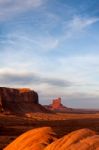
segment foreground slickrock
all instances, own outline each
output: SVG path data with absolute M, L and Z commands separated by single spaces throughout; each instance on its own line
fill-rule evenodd
M 0 87 L 0 112 L 8 113 L 23 114 L 34 112 L 46 112 L 46 109 L 42 106 L 39 104 L 38 95 L 36 92 L 26 88 L 18 89 L 10 88 Z
M 96 148 L 99 148 L 99 135 L 95 135 L 97 134 L 93 131 L 88 129 L 82 129 L 72 132 L 69 134 L 57 140 L 44 149 L 44 150 L 99 150 Z M 93 148 L 94 146 L 94 149 Z
M 5 148 L 3 149 L 6 150 L 99 150 L 99 135 L 96 135 L 96 132 L 93 131 L 89 129 L 82 129 L 75 131 L 72 132 L 59 139 L 57 139 L 55 134 L 51 128 L 49 127 L 42 127 L 44 128 L 40 128 L 32 130 L 29 131 L 20 136 L 14 141 Z
M 3 149 L 6 150 L 43 150 L 47 145 L 56 140 L 55 134 L 50 127 L 41 127 L 43 128 L 39 128 L 31 130 L 25 133 L 18 137 L 18 138 L 5 148 Z

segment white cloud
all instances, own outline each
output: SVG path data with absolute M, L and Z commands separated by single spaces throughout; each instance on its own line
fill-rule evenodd
M 98 55 L 91 56 L 93 55 L 77 56 L 65 57 L 57 58 L 57 61 L 53 61 L 47 62 L 42 56 L 42 59 L 36 56 L 36 57 L 32 55 L 30 53 L 29 58 L 28 58 L 20 53 L 16 53 L 15 55 L 20 55 L 20 59 L 19 60 L 19 56 L 7 59 L 6 63 L 8 67 L 6 69 L 4 65 L 3 68 L 4 69 L 0 69 L 3 73 L 3 75 L 6 74 L 10 74 L 14 76 L 19 73 L 18 77 L 19 76 L 25 72 L 27 72 L 27 74 L 32 71 L 36 72 L 36 75 L 43 77 L 41 78 L 38 87 L 40 90 L 39 85 L 41 88 L 42 90 L 40 91 L 46 90 L 46 93 L 49 92 L 53 94 L 54 93 L 65 93 L 82 92 L 91 94 L 92 93 L 96 94 L 98 93 L 97 91 L 99 84 L 99 80 L 98 76 L 99 72 L 98 70 L 99 62 L 99 57 Z M 44 88 L 43 89 L 43 84 L 40 86 L 40 82 L 43 83 L 45 83 L 46 80 L 46 83 L 52 83 L 61 86 L 57 86 L 57 88 L 53 88 L 53 90 L 50 89 L 52 89 L 52 85 L 50 88 L 48 85 L 48 89 L 44 84 Z M 65 81 L 70 81 L 72 84 L 72 86 L 68 86 L 68 88 L 66 88 L 66 83 L 67 85 L 69 84 Z M 13 75 L 13 72 L 16 68 L 17 71 L 16 72 L 14 71 L 14 74 L 14 75 Z M 28 63 L 25 62 L 25 60 L 28 60 Z M 27 84 L 27 86 L 32 86 L 29 84 Z M 12 69 L 12 70 L 7 69 L 9 68 Z M 59 89 L 62 88 L 62 91 Z M 26 55 L 28 55 L 27 52 Z M 23 73 L 21 71 L 22 69 Z M 24 59 L 21 58 L 23 57 Z M 30 78 L 32 75 L 31 73 L 31 75 Z M 58 76 L 58 81 L 57 79 Z
M 23 10 L 25 8 L 38 7 L 42 5 L 43 1 L 41 0 L 20 0 L 22 1 L 18 0 L 13 0 L 15 1 L 11 0 L 0 0 L 0 8 L 1 6 L 3 10 L 3 7 L 6 11 L 7 10 L 13 6 L 13 7 L 15 7 L 11 9 L 14 10 L 14 8 L 19 9 L 19 10 Z
M 70 21 L 69 26 L 72 30 L 79 30 L 77 31 L 82 30 L 87 27 L 99 21 L 99 18 L 85 18 L 77 16 L 76 16 Z
M 67 58 L 63 57 L 59 59 L 59 62 L 61 67 L 60 72 L 62 71 L 61 77 L 65 78 L 65 75 L 68 80 L 72 79 L 70 80 L 75 83 L 74 89 L 73 87 L 73 90 L 77 90 L 80 91 L 80 90 L 85 92 L 86 91 L 91 92 L 96 90 L 99 85 L 99 81 L 98 77 L 99 71 L 98 72 L 99 62 L 99 55 L 93 55 L 87 54 L 89 55 L 76 56 L 72 56 Z M 75 86 L 77 85 L 78 87 Z M 64 69 L 65 68 L 67 69 Z
M 43 76 L 39 73 L 32 72 L 26 71 L 16 71 L 15 69 L 11 69 L 7 68 L 5 69 L 0 69 L 0 86 L 11 87 L 9 86 L 14 87 L 29 87 L 36 90 L 37 91 L 41 92 L 39 93 L 44 93 L 46 90 L 46 94 L 44 95 L 49 95 L 49 91 L 53 96 L 53 90 L 55 93 L 54 92 L 54 96 L 56 92 L 56 95 L 58 90 L 59 92 L 59 88 L 63 94 L 62 89 L 67 88 L 73 85 L 72 84 L 70 81 L 69 81 L 56 77 L 58 78 Z
M 88 32 L 88 29 L 87 28 L 98 22 L 99 22 L 99 18 L 95 17 L 87 17 L 75 16 L 70 20 L 66 21 L 63 28 L 64 28 L 64 33 L 65 31 L 64 38 L 62 39 L 71 38 L 80 37 L 84 32 L 84 31 Z
M 29 66 L 26 66 L 27 71 L 23 71 L 24 69 L 21 70 L 20 65 L 19 68 L 17 67 L 11 69 L 7 68 L 0 69 L 0 80 L 1 86 L 22 87 L 29 87 L 34 90 L 36 90 L 39 94 L 41 102 L 48 101 L 44 103 L 46 103 L 53 98 L 60 97 L 62 97 L 64 104 L 69 104 L 66 106 L 77 107 L 90 107 L 91 109 L 92 105 L 94 108 L 97 107 L 99 96 L 99 90 L 98 92 L 99 82 L 98 76 L 99 72 L 98 70 L 99 64 L 99 56 L 93 55 L 95 56 L 89 55 L 85 55 L 87 56 L 80 56 L 62 57 L 57 63 L 53 62 L 49 62 L 52 64 L 54 63 L 55 70 L 48 69 L 47 73 L 45 69 L 44 73 L 42 69 L 40 70 L 43 72 L 34 72 L 34 73 L 29 70 L 28 71 Z M 36 62 L 38 67 L 39 65 L 41 68 L 41 62 Z M 34 71 L 35 65 L 31 67 L 32 71 Z M 71 86 L 68 86 L 68 82 L 66 81 L 70 81 Z M 47 68 L 47 64 L 45 62 L 45 68 Z M 21 62 L 18 63 L 21 64 Z M 58 80 L 55 79 L 59 78 L 58 79 Z
M 41 6 L 42 6 L 45 0 L 20 0 L 22 1 L 18 0 L 13 1 L 11 0 L 0 0 L 0 11 L 1 9 L 0 16 L 0 20 L 4 20 L 8 18 L 9 17 L 19 14 L 21 12 L 26 11 L 33 8 L 37 8 Z
M 38 44 L 41 49 L 41 51 L 47 51 L 53 49 L 57 47 L 59 43 L 58 39 L 56 39 L 50 36 L 51 37 L 44 37 L 46 38 L 43 37 L 32 40 L 32 42 L 38 46 Z
M 0 42 L 2 44 L 4 44 L 2 48 L 5 49 L 5 48 L 10 49 L 20 49 L 21 51 L 21 48 L 24 52 L 24 50 L 28 50 L 29 52 L 29 50 L 33 51 L 34 50 L 40 52 L 46 52 L 53 49 L 58 47 L 59 41 L 59 40 L 48 34 L 46 37 L 42 35 L 38 36 L 31 35 L 27 33 L 15 32 L 15 30 L 13 34 L 13 32 L 8 34 L 7 36 L 6 34 L 6 38 L 2 39 Z M 6 42 L 6 46 L 5 44 Z

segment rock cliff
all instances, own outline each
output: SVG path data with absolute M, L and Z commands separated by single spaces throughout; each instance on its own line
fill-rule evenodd
M 17 89 L 12 88 L 0 87 L 0 111 L 6 113 L 24 114 L 34 112 L 44 112 L 47 110 L 44 107 L 39 104 L 38 95 L 36 92 L 31 90 L 27 88 Z

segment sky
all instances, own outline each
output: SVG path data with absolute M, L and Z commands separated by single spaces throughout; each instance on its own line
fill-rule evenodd
M 50 104 L 53 98 L 62 97 L 62 103 L 68 107 L 79 108 L 99 108 L 99 1 L 97 0 L 92 1 L 92 0 L 39 0 L 0 0 L 0 86 L 7 87 L 11 87 L 18 88 L 25 87 L 30 88 L 38 92 L 39 96 L 39 100 L 41 104 Z

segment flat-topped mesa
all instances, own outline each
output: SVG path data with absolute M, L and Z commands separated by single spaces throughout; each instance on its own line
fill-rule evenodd
M 39 104 L 38 95 L 36 92 L 27 88 L 16 89 L 12 88 L 0 87 L 0 111 L 4 110 L 2 111 L 7 112 L 5 111 L 9 112 L 18 113 L 22 113 L 37 112 L 45 110 L 45 108 Z
M 0 87 L 0 97 L 2 101 L 13 102 L 35 102 L 33 103 L 38 104 L 38 94 L 34 91 L 31 90 L 27 88 L 16 89 L 12 88 Z

